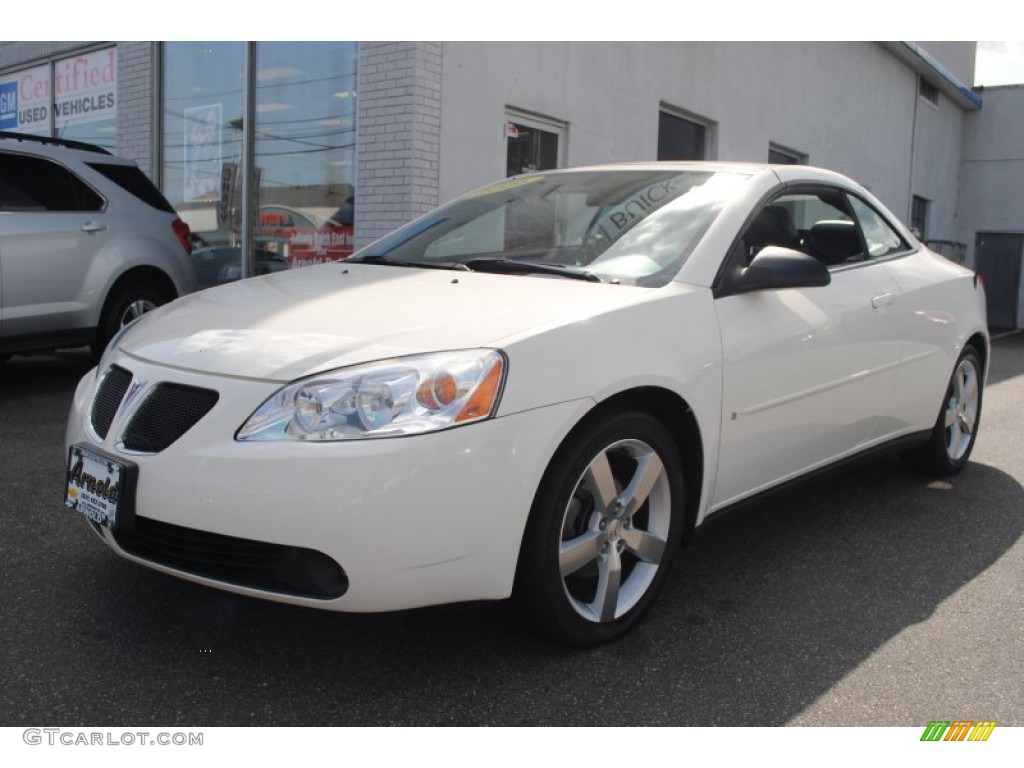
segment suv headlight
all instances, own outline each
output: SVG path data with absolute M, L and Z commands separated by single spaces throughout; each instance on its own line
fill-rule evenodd
M 336 441 L 353 439 L 395 437 L 435 431 L 488 418 L 496 411 L 507 367 L 504 355 L 497 350 L 463 350 L 391 359 L 325 372 L 290 383 L 266 400 L 247 420 L 235 435 L 238 441 L 270 441 L 283 440 Z

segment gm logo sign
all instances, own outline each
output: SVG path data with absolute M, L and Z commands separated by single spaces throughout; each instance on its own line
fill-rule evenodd
M 13 129 L 17 128 L 18 122 L 18 104 L 17 81 L 0 84 L 0 129 Z

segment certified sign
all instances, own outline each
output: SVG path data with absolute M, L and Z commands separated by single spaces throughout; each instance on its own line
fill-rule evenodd
M 108 48 L 55 62 L 54 68 L 54 114 L 57 127 L 87 123 L 116 118 L 117 82 L 117 63 L 116 48 Z

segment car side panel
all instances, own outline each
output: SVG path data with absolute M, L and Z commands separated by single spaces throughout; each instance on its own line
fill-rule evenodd
M 0 269 L 3 273 L 3 294 L 0 305 L 3 315 L 3 334 L 12 336 L 83 327 L 89 325 L 87 278 L 96 255 L 112 237 L 108 230 L 88 233 L 81 229 L 88 222 L 103 222 L 106 214 L 85 212 L 44 212 L 6 213 L 0 213 Z
M 833 271 L 831 285 L 817 288 L 761 291 L 725 297 L 715 302 L 722 334 L 723 356 L 723 403 L 720 456 L 713 505 L 717 509 L 842 457 L 868 444 L 876 432 L 876 420 L 888 410 L 902 347 L 899 330 L 901 297 L 896 283 L 880 263 Z
M 698 523 L 702 519 L 716 470 L 721 401 L 721 345 L 711 290 L 674 283 L 647 293 L 635 303 L 555 328 L 540 328 L 495 342 L 509 357 L 508 382 L 499 410 L 500 416 L 537 408 L 545 404 L 589 399 L 598 407 L 603 401 L 625 392 L 644 387 L 655 387 L 677 394 L 692 410 L 700 432 L 704 455 L 703 498 L 697 514 Z
M 18 228 L 0 235 L 0 267 L 3 273 L 2 315 L 4 336 L 21 336 L 95 327 L 99 322 L 103 304 L 117 279 L 135 266 L 150 266 L 161 269 L 175 285 L 178 296 L 194 288 L 194 274 L 179 243 L 173 237 L 168 214 L 155 215 L 139 225 L 131 214 L 111 214 L 40 213 L 20 216 Z M 85 220 L 102 222 L 108 229 L 91 234 L 80 231 Z M 167 230 L 169 238 L 161 239 L 156 232 Z
M 955 364 L 965 341 L 977 332 L 987 336 L 983 288 L 977 285 L 971 272 L 923 248 L 919 253 L 886 262 L 885 267 L 899 285 L 906 305 L 905 322 L 902 331 L 905 343 L 888 420 L 879 426 L 882 437 L 931 428 L 938 414 Z

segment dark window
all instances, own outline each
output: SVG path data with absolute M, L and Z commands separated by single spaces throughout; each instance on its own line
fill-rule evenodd
M 558 165 L 558 133 L 552 132 L 509 121 L 506 128 L 507 142 L 507 177 L 523 173 L 553 169 Z
M 774 164 L 805 164 L 807 161 L 807 155 L 797 152 L 785 149 L 775 145 L 769 145 L 768 162 Z
M 918 238 L 922 240 L 926 238 L 926 232 L 929 203 L 927 199 L 917 196 L 913 196 L 912 200 L 911 215 L 911 225 L 916 231 Z
M 929 82 L 922 78 L 919 78 L 919 95 L 930 102 L 937 105 L 939 100 L 939 93 L 937 88 Z
M 88 163 L 89 166 L 140 200 L 157 209 L 174 214 L 174 210 L 155 186 L 140 169 L 134 166 L 115 164 Z
M 15 154 L 0 153 L 0 211 L 100 211 L 104 205 L 104 200 L 88 186 L 64 167 L 45 159 Z
M 705 159 L 706 126 L 702 124 L 665 112 L 660 112 L 657 156 L 657 160 L 701 160 Z

